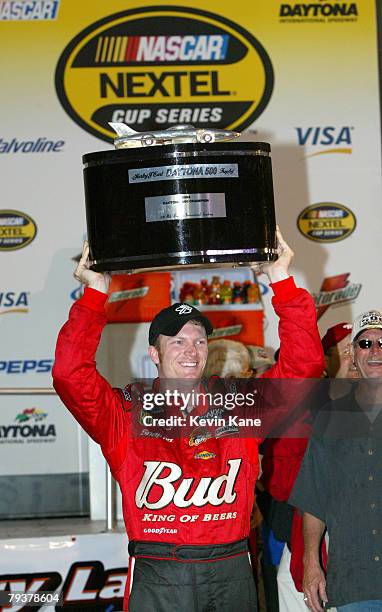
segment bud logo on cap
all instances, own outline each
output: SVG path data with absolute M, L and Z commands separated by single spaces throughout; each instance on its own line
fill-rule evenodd
M 193 309 L 192 308 L 191 306 L 184 304 L 182 304 L 175 308 L 175 311 L 179 313 L 180 315 L 187 314 L 191 313 Z

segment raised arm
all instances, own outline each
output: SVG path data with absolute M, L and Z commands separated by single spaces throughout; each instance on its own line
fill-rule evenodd
M 262 376 L 266 378 L 319 378 L 324 370 L 324 362 L 323 351 L 317 325 L 316 311 L 313 299 L 305 289 L 297 288 L 292 277 L 289 273 L 289 269 L 294 253 L 284 239 L 278 227 L 277 228 L 278 252 L 279 256 L 277 260 L 273 262 L 253 266 L 254 271 L 258 273 L 265 273 L 270 281 L 270 285 L 274 292 L 272 303 L 276 313 L 280 317 L 279 326 L 280 352 L 278 362 Z
M 98 273 L 90 269 L 91 263 L 89 257 L 89 245 L 87 241 L 84 241 L 82 254 L 80 260 L 74 273 L 74 277 L 86 287 L 91 288 L 107 295 L 110 282 L 110 275 L 106 273 Z
M 276 229 L 277 247 L 278 257 L 276 261 L 263 263 L 257 263 L 252 266 L 253 271 L 257 274 L 267 274 L 270 283 L 275 283 L 286 279 L 290 276 L 289 271 L 289 267 L 295 254 L 282 236 L 279 226 L 277 224 Z
M 71 308 L 68 321 L 63 326 L 58 336 L 53 373 L 53 385 L 61 399 L 76 419 L 93 439 L 102 445 L 104 453 L 109 455 L 115 452 L 120 442 L 126 434 L 126 420 L 125 416 L 126 402 L 121 390 L 113 389 L 96 369 L 95 355 L 106 320 L 104 305 L 107 299 L 107 292 L 109 281 L 107 275 L 97 273 L 89 270 L 89 246 L 85 243 L 81 259 L 75 272 L 75 277 L 85 285 L 85 293 Z

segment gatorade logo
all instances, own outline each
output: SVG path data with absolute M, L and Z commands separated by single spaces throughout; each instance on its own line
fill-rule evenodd
M 64 109 L 82 128 L 106 141 L 112 141 L 115 136 L 108 122 L 124 122 L 137 131 L 164 129 L 179 124 L 191 124 L 197 127 L 215 127 L 221 129 L 241 130 L 252 124 L 267 106 L 273 89 L 273 69 L 268 54 L 260 42 L 253 35 L 237 24 L 212 13 L 192 8 L 154 6 L 117 13 L 91 24 L 68 43 L 58 62 L 55 78 L 57 94 Z

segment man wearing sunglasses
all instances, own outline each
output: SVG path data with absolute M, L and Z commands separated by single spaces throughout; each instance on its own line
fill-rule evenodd
M 289 501 L 303 512 L 304 538 L 304 600 L 308 608 L 314 612 L 322 612 L 325 606 L 329 607 L 336 606 L 338 612 L 376 612 L 382 610 L 382 472 L 381 468 L 382 444 L 382 310 L 370 310 L 357 317 L 352 326 L 350 354 L 361 379 L 348 382 L 351 390 L 347 395 L 322 407 L 317 419 L 296 483 Z M 325 527 L 330 535 L 326 578 L 320 564 L 319 551 Z

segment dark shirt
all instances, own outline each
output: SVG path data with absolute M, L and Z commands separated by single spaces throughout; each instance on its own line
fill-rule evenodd
M 382 412 L 372 421 L 358 404 L 352 394 L 326 405 L 315 421 L 314 432 L 311 438 L 289 502 L 303 511 L 312 514 L 326 524 L 329 536 L 329 545 L 327 571 L 327 592 L 330 606 L 344 605 L 356 601 L 382 599 Z

